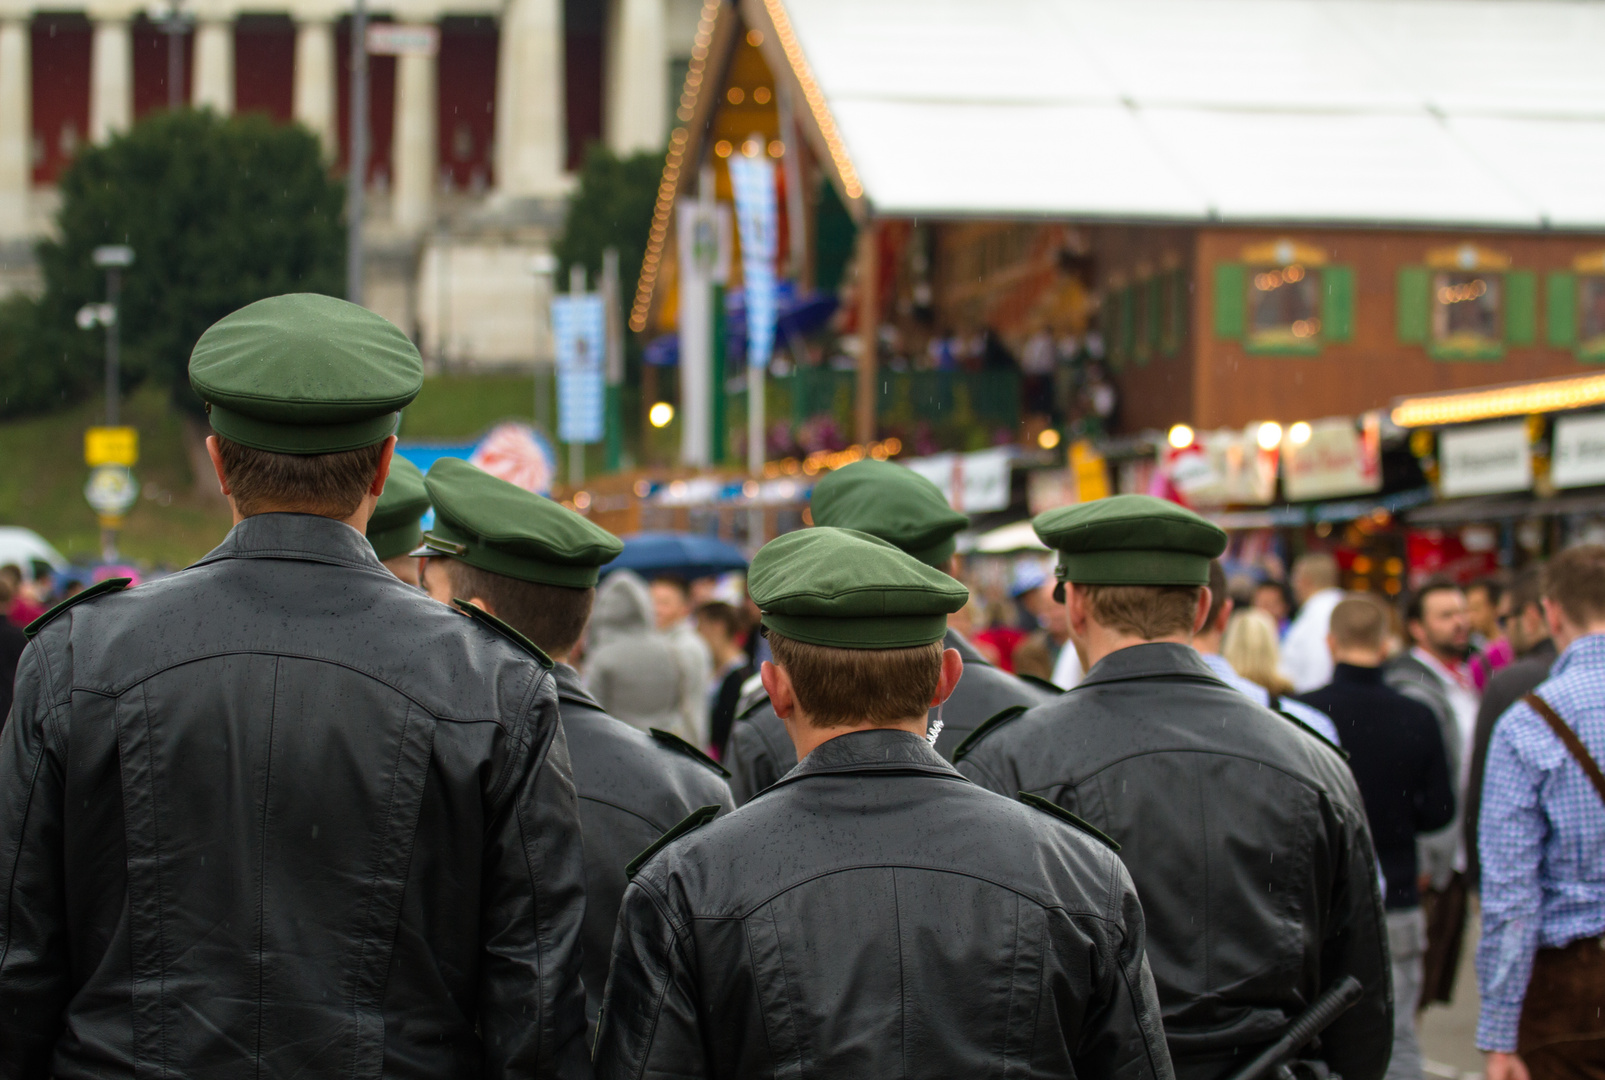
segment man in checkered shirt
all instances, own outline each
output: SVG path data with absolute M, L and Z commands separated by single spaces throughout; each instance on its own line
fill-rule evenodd
M 1496 723 L 1489 751 L 1480 830 L 1483 935 L 1476 958 L 1482 1003 L 1476 1044 L 1488 1053 L 1487 1080 L 1580 1080 L 1605 1077 L 1605 801 L 1583 767 L 1535 708 L 1518 701 Z M 1560 553 L 1545 570 L 1543 609 L 1560 655 L 1536 694 L 1574 731 L 1596 762 L 1605 760 L 1605 545 L 1584 545 Z

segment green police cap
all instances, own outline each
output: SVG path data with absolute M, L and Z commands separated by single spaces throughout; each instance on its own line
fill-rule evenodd
M 814 525 L 860 530 L 882 539 L 937 569 L 945 568 L 955 551 L 954 535 L 970 523 L 967 516 L 952 509 L 934 483 L 909 469 L 889 462 L 865 459 L 830 473 L 815 485 L 810 498 Z
M 422 362 L 416 347 L 400 330 L 380 316 L 347 301 L 317 294 L 290 294 L 257 301 L 221 319 L 202 334 L 191 354 L 189 372 L 192 388 L 207 404 L 211 426 L 217 434 L 249 448 L 305 456 L 353 450 L 379 443 L 395 432 L 400 410 L 414 399 L 422 387 Z
M 789 532 L 765 545 L 752 560 L 747 579 L 750 596 L 761 611 L 764 625 L 785 638 L 816 645 L 853 649 L 886 649 L 919 646 L 943 639 L 948 614 L 960 610 L 969 599 L 968 588 L 947 575 L 928 566 L 883 540 L 862 532 L 829 526 Z
M 381 561 L 407 554 L 422 543 L 420 519 L 430 506 L 423 473 L 414 463 L 398 455 L 393 457 L 385 487 L 366 529 L 366 535 Z
M 437 516 L 431 530 L 424 535 L 424 554 L 451 557 L 477 568 L 521 580 L 571 588 L 588 588 L 597 584 L 599 567 L 617 557 L 624 550 L 621 539 L 553 501 L 495 477 L 462 460 L 442 457 L 430 467 L 425 484 Z
M 1147 495 L 1121 495 L 1047 511 L 1033 520 L 1033 528 L 1044 543 L 1059 552 L 1058 578 L 1080 584 L 1121 585 L 1207 585 L 1210 561 L 1222 554 L 1228 541 L 1224 531 L 1199 515 L 1172 502 Z

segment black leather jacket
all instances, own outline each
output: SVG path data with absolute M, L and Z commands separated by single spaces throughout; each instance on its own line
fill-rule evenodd
M 989 664 L 964 636 L 949 630 L 943 646 L 960 651 L 964 666 L 959 684 L 943 707 L 930 713 L 931 723 L 940 718 L 944 723 L 935 745 L 940 755 L 951 761 L 955 749 L 973 730 L 1004 709 L 1018 705 L 1030 707 L 1053 699 L 1055 693 L 1045 685 L 1028 682 Z M 760 688 L 755 701 L 748 701 L 732 729 L 724 763 L 731 773 L 730 787 L 739 806 L 784 776 L 797 762 L 794 744 Z
M 960 758 L 959 771 L 994 791 L 1035 793 L 1086 819 L 1122 844 L 1121 856 L 1136 883 L 1148 927 L 1148 955 L 1159 990 L 1172 1060 L 1182 1080 L 1212 1080 L 1247 1062 L 1249 1054 L 1271 1041 L 1328 986 L 1347 973 L 1359 978 L 1366 997 L 1328 1030 L 1322 1057 L 1347 1080 L 1378 1080 L 1387 1068 L 1392 1040 L 1391 980 L 1382 900 L 1361 795 L 1341 755 L 1325 742 L 1219 681 L 1190 646 L 1153 642 L 1120 650 L 1096 663 L 1081 684 L 1055 701 L 981 733 Z
M 70 1080 L 127 1076 L 239 1078 L 590 1076 L 579 965 L 584 880 L 577 804 L 550 671 L 509 639 L 402 584 L 378 562 L 364 535 L 342 523 L 308 515 L 270 514 L 246 519 L 205 559 L 181 573 L 63 611 L 38 633 L 21 660 L 14 714 L 0 741 L 0 932 L 0 1076 Z
M 882 728 L 831 738 L 753 803 L 668 843 L 638 872 L 625 896 L 597 1045 L 597 1073 L 606 1080 L 664 1077 L 1084 1077 L 1168 1080 L 1171 1074 L 1143 947 L 1143 916 L 1127 873 L 1104 842 L 1042 810 L 983 791 L 964 780 L 915 734 Z
M 691 812 L 708 804 L 733 809 L 730 793 L 718 765 L 674 737 L 658 738 L 608 715 L 583 687 L 574 668 L 558 663 L 555 672 L 561 718 L 572 760 L 585 850 L 586 908 L 583 939 L 587 1021 L 594 1027 L 601 1001 L 619 908 L 628 881 L 626 865 Z

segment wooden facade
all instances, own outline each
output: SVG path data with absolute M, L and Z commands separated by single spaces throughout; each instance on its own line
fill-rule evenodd
M 1289 422 L 1382 409 L 1400 395 L 1531 380 L 1595 370 L 1605 363 L 1605 236 L 1416 230 L 1292 229 L 964 222 L 933 224 L 934 330 L 964 333 L 990 327 L 1015 344 L 1044 327 L 1057 334 L 1100 332 L 1108 365 L 1122 391 L 1121 429 L 1129 432 L 1186 423 L 1202 431 L 1266 420 Z M 1289 278 L 1301 280 L 1306 315 L 1281 326 L 1255 323 L 1257 294 L 1287 287 Z M 1455 332 L 1454 317 L 1465 323 L 1457 304 L 1480 316 L 1477 333 Z

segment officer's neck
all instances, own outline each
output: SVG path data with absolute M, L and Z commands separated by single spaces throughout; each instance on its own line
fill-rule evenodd
M 1139 645 L 1155 643 L 1193 644 L 1193 636 L 1189 634 L 1175 634 L 1152 638 L 1140 637 L 1102 626 L 1089 619 L 1084 633 L 1085 659 L 1088 670 L 1114 652 Z
M 784 721 L 788 732 L 796 748 L 798 761 L 802 760 L 821 745 L 837 737 L 850 733 L 872 730 L 898 730 L 921 736 L 926 734 L 928 723 L 927 716 L 923 715 L 891 724 L 871 723 L 836 725 L 825 727 L 817 726 L 803 715 L 800 710 L 794 710 Z
M 287 504 L 262 506 L 257 507 L 251 515 L 242 514 L 233 496 L 229 494 L 228 499 L 233 519 L 233 524 L 237 525 L 248 517 L 271 513 L 297 513 L 329 517 L 351 527 L 360 533 L 364 533 L 377 501 L 377 496 L 365 497 L 355 513 L 345 517 L 334 517 L 305 507 Z

